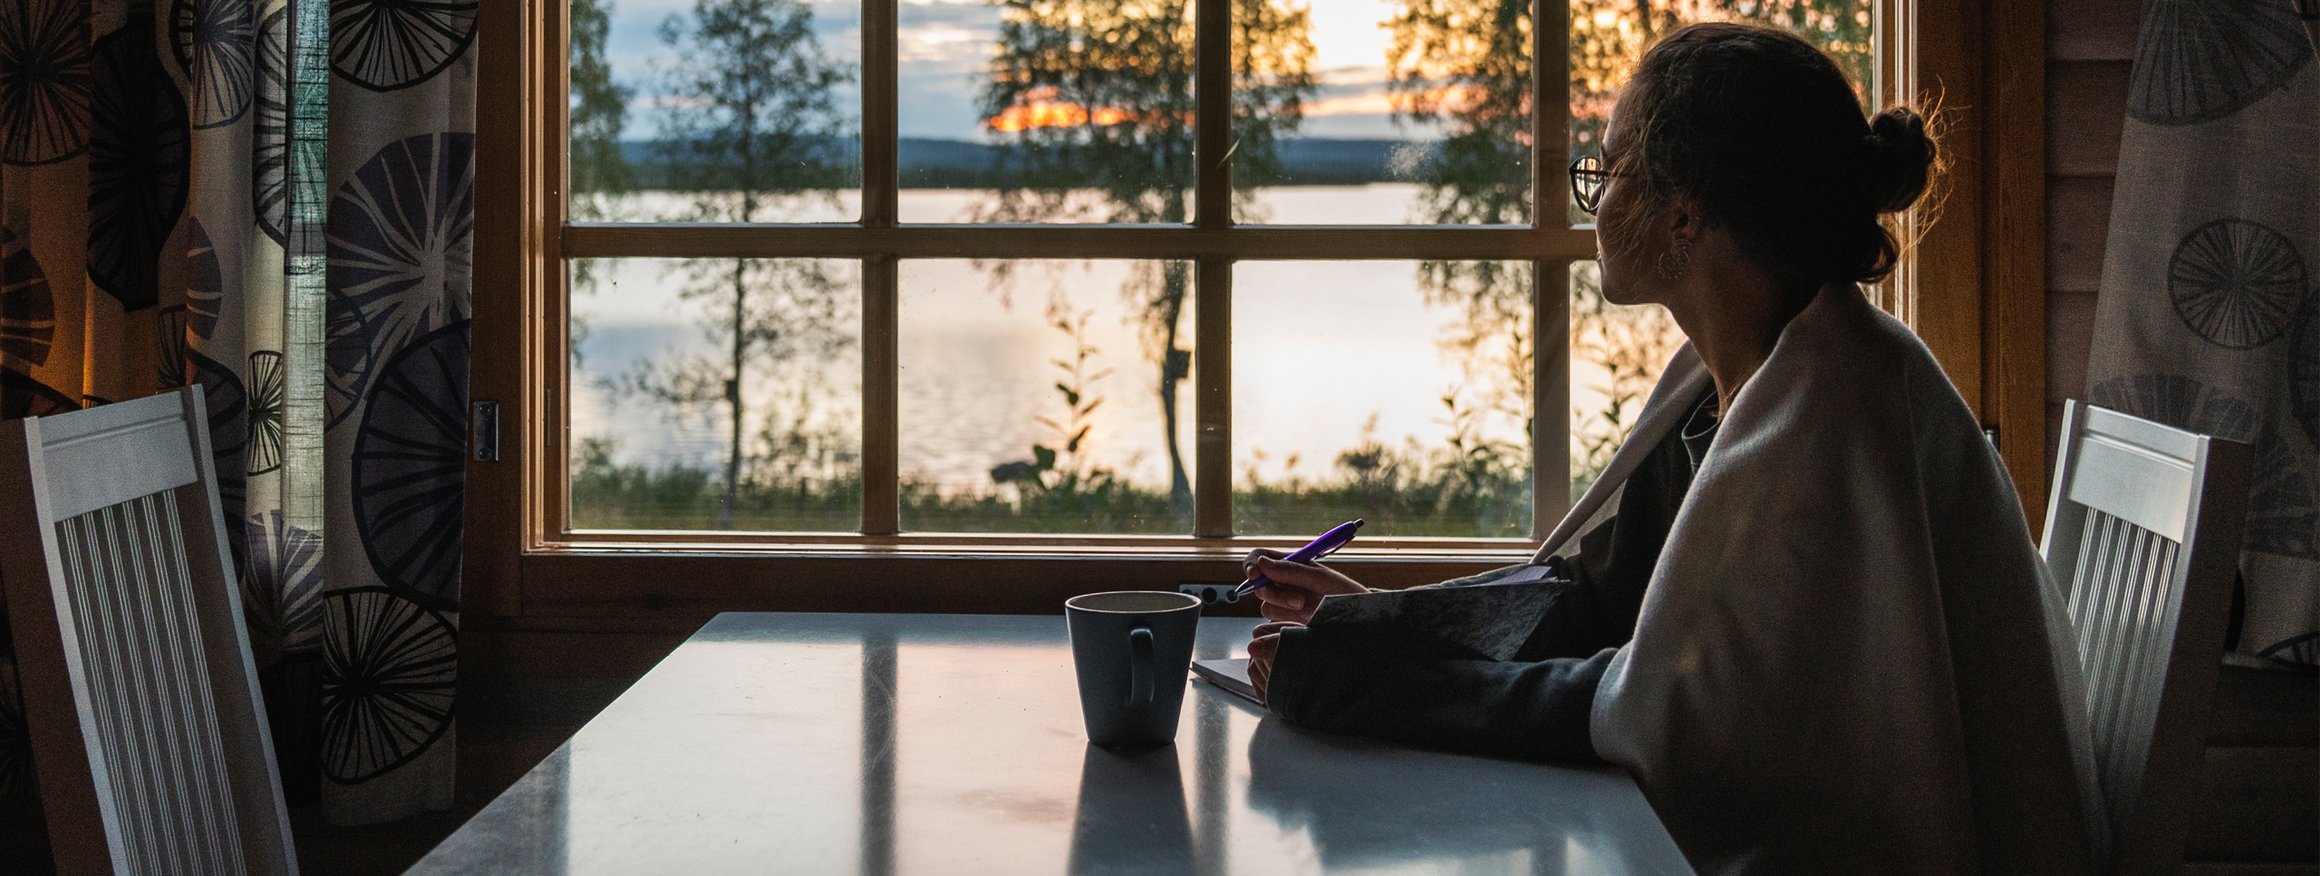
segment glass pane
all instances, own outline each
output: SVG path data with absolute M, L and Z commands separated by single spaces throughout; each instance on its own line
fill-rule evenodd
M 571 522 L 574 529 L 851 531 L 859 529 L 862 498 L 860 463 L 860 289 L 856 262 L 825 259 L 580 259 L 571 262 L 570 465 Z
M 1642 52 L 1659 36 L 1692 21 L 1747 20 L 1782 27 L 1799 34 L 1831 54 L 1862 97 L 1865 106 L 1871 101 L 1875 74 L 1873 0 L 1654 0 L 1645 3 L 1572 1 L 1570 35 L 1572 122 L 1570 154 L 1562 159 L 1564 164 L 1581 155 L 1600 152 L 1600 139 L 1611 110 Z M 1556 198 L 1566 204 L 1572 223 L 1592 222 L 1592 218 L 1571 204 L 1567 189 Z
M 903 528 L 912 530 L 1078 533 L 1189 533 L 1191 529 L 1192 416 L 1192 268 L 1190 262 L 912 260 L 900 264 L 899 455 Z
M 1067 0 L 998 4 L 982 0 L 903 0 L 899 13 L 900 219 L 905 222 L 1180 223 L 1190 221 L 1193 184 L 1193 32 L 1187 0 Z
M 859 3 L 854 0 L 571 0 L 569 212 L 578 221 L 849 222 L 859 215 Z
M 1573 263 L 1570 271 L 1571 417 L 1570 424 L 1572 495 L 1574 502 L 1586 490 L 1626 439 L 1665 365 L 1686 339 L 1666 309 L 1658 305 L 1624 306 L 1609 303 L 1602 298 L 1599 264 L 1589 261 Z
M 1528 536 L 1531 516 L 1532 311 L 1528 262 L 1274 262 L 1239 264 L 1234 278 L 1233 417 L 1235 530 L 1242 534 L 1311 535 L 1352 517 L 1366 518 L 1365 536 Z
M 1531 19 L 1530 0 L 1379 0 L 1306 3 L 1288 0 L 1235 0 L 1235 221 L 1292 224 L 1522 224 L 1530 222 Z

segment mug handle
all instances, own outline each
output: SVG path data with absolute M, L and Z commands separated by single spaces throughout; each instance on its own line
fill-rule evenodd
M 1132 706 L 1150 703 L 1154 698 L 1154 684 L 1155 663 L 1153 633 L 1149 628 L 1139 627 L 1128 632 L 1131 649 L 1131 689 L 1128 704 Z

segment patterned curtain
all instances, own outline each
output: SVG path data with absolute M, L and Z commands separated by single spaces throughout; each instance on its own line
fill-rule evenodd
M 2320 64 L 2314 64 L 2316 34 L 2300 19 L 2297 0 L 2147 0 L 2135 59 L 2089 369 L 2091 400 L 2170 424 L 2252 444 L 2258 449 L 2235 603 L 2235 652 L 2244 660 L 2320 664 L 2320 291 Z
M 0 0 L 0 418 L 50 414 L 198 382 L 206 391 L 223 514 L 242 534 L 231 540 L 287 793 L 294 804 L 319 800 L 333 822 L 387 820 L 451 804 L 454 679 L 467 390 L 473 190 L 474 0 Z M 0 664 L 0 795 L 35 795 L 11 665 Z

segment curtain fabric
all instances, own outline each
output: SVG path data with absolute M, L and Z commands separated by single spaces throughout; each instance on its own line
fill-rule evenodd
M 473 190 L 474 2 L 407 3 L 396 0 L 0 0 L 0 418 L 51 414 L 197 382 L 205 388 L 223 516 L 242 536 L 231 540 L 287 793 L 294 804 L 319 798 L 332 821 L 359 824 L 450 806 L 454 760 L 452 722 L 466 412 Z M 35 795 L 11 666 L 0 665 L 0 795 Z
M 2258 452 L 2235 603 L 2235 652 L 2241 659 L 2320 664 L 2320 356 L 2320 151 L 2320 64 L 2314 64 L 2316 33 L 2300 18 L 2296 0 L 2147 0 L 2132 75 L 2088 377 L 2092 401 L 2176 426 L 2253 444 Z

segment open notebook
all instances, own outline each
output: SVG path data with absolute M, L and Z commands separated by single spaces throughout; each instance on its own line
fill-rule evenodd
M 1248 677 L 1249 659 L 1230 659 L 1203 660 L 1192 662 L 1192 671 L 1205 681 L 1258 705 L 1263 705 Z

